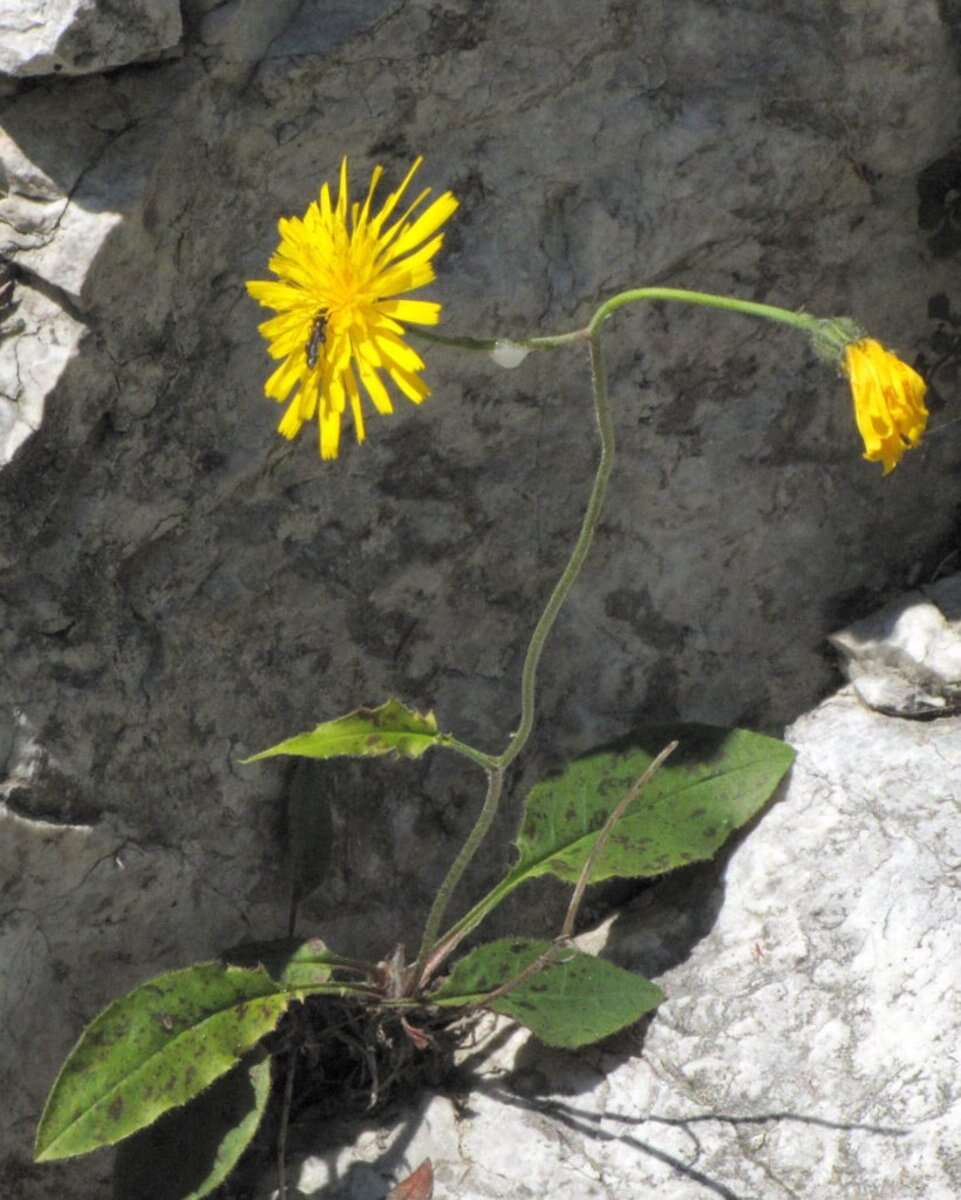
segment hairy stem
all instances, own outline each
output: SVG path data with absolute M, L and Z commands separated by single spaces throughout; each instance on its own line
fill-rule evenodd
M 454 751 L 470 759 L 487 770 L 495 769 L 498 761 L 494 756 L 487 754 L 466 743 L 462 742 L 450 735 L 442 734 L 438 740 L 438 745 Z
M 496 760 L 502 771 L 514 760 L 524 747 L 532 730 L 535 714 L 537 669 L 546 640 L 588 554 L 601 514 L 608 484 L 613 466 L 615 446 L 614 432 L 607 392 L 606 371 L 599 335 L 596 331 L 590 338 L 590 349 L 595 410 L 601 445 L 598 466 L 579 534 L 567 565 L 555 586 L 535 628 L 526 655 L 521 676 L 521 716 L 519 724 L 504 752 Z
M 440 926 L 453 893 L 463 874 L 488 832 L 496 814 L 503 786 L 503 769 L 492 769 L 487 772 L 488 782 L 487 793 L 480 813 L 474 826 L 459 853 L 449 869 L 433 902 L 424 931 L 409 989 L 415 994 L 421 983 L 429 956 L 435 944 Z
M 674 301 L 706 307 L 711 307 L 786 324 L 809 332 L 819 323 L 811 315 L 792 311 L 779 307 L 717 294 L 665 287 L 647 287 L 620 292 L 603 303 L 595 312 L 588 326 L 592 336 L 614 312 L 628 304 L 645 301 Z
M 489 830 L 496 814 L 503 786 L 504 771 L 523 749 L 533 728 L 536 706 L 536 681 L 538 665 L 548 635 L 586 559 L 599 521 L 614 459 L 614 431 L 607 394 L 606 372 L 599 335 L 595 333 L 590 338 L 590 350 L 595 411 L 601 444 L 600 458 L 580 531 L 569 561 L 553 590 L 536 625 L 526 654 L 521 677 L 521 719 L 504 752 L 492 760 L 488 773 L 488 791 L 478 820 L 444 880 L 432 906 L 425 929 L 412 979 L 414 992 L 437 968 L 442 958 L 432 954 L 443 918 L 454 890 Z M 459 940 L 445 944 L 445 958 Z

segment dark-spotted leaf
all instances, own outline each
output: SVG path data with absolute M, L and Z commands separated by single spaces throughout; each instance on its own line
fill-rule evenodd
M 257 1132 L 269 1099 L 271 1060 L 264 1050 L 258 1049 L 182 1108 L 168 1111 L 151 1126 L 141 1130 L 120 1144 L 114 1169 L 114 1200 L 200 1200 L 224 1182 Z
M 646 726 L 613 745 L 584 754 L 534 786 L 528 795 L 517 841 L 518 865 L 458 923 L 456 929 L 473 929 L 505 896 L 526 881 L 547 874 L 575 884 L 609 815 L 667 743 L 677 740 L 680 744 L 623 815 L 593 867 L 590 883 L 614 877 L 653 877 L 692 862 L 711 858 L 734 830 L 744 825 L 763 808 L 794 760 L 794 751 L 782 741 L 743 730 L 692 724 Z
M 697 725 L 647 727 L 639 746 L 635 736 L 619 747 L 592 752 L 569 763 L 561 771 L 535 785 L 528 796 L 517 846 L 520 858 L 516 869 L 531 877 L 549 873 L 574 884 L 607 817 L 661 749 L 673 739 L 680 744 L 620 820 L 592 870 L 591 883 L 617 876 L 630 877 L 655 876 L 694 861 L 710 859 L 732 832 L 746 823 L 764 806 L 794 759 L 793 749 L 781 741 L 743 730 Z
M 550 950 L 552 957 L 548 964 L 489 1005 L 493 1011 L 516 1019 L 547 1045 L 571 1048 L 595 1042 L 635 1022 L 663 1001 L 663 991 L 643 977 L 570 947 L 558 947 L 543 940 L 507 938 L 481 945 L 456 964 L 450 976 L 430 998 L 431 1003 L 443 1006 L 477 1005 L 488 994 L 514 978 Z
M 290 1003 L 291 993 L 275 984 L 263 969 L 251 970 L 212 962 L 163 974 L 110 1004 L 84 1031 L 62 1068 L 48 1098 L 37 1134 L 35 1156 L 37 1162 L 72 1157 L 119 1141 L 156 1120 L 163 1112 L 186 1103 L 234 1066 L 263 1036 L 272 1031 Z
M 241 761 L 248 763 L 279 755 L 294 755 L 318 759 L 327 759 L 340 756 L 365 757 L 396 753 L 415 759 L 431 747 L 443 743 L 443 735 L 438 732 L 436 720 L 432 712 L 422 714 L 407 708 L 395 699 L 391 699 L 375 709 L 361 708 L 340 718 L 318 725 L 311 731 L 296 735 Z

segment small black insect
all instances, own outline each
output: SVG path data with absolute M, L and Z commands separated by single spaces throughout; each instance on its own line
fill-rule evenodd
M 320 351 L 325 341 L 327 318 L 326 314 L 322 311 L 317 313 L 313 321 L 306 348 L 306 360 L 308 368 L 312 370 L 317 366 Z

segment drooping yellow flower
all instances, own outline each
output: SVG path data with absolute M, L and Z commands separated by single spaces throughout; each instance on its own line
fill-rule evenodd
M 875 340 L 867 338 L 849 342 L 844 348 L 843 369 L 849 380 L 853 398 L 856 422 L 865 446 L 865 459 L 882 462 L 884 475 L 894 469 L 906 450 L 918 444 L 926 428 L 928 411 L 924 402 L 926 383 L 916 371 Z
M 380 414 L 394 411 L 382 374 L 413 403 L 420 404 L 431 392 L 419 375 L 426 364 L 404 339 L 404 322 L 431 326 L 440 320 L 440 303 L 399 298 L 436 278 L 431 261 L 441 247 L 444 235 L 437 232 L 459 206 L 455 196 L 446 191 L 416 217 L 412 215 L 431 192 L 425 189 L 395 218 L 395 211 L 422 158 L 418 157 L 403 180 L 374 216 L 371 211 L 375 191 L 384 170 L 375 167 L 364 204 L 349 201 L 347 157 L 342 160 L 336 206 L 326 182 L 302 218 L 279 219 L 280 244 L 268 263 L 278 280 L 247 282 L 249 295 L 278 314 L 258 326 L 272 358 L 283 360 L 265 383 L 265 394 L 283 404 L 294 393 L 278 429 L 286 438 L 294 438 L 307 420 L 318 419 L 321 457 L 332 460 L 338 454 L 342 415 L 349 404 L 358 443 L 365 439 L 360 385 Z

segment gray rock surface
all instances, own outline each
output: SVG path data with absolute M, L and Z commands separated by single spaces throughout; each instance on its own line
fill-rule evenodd
M 445 331 L 516 336 L 573 327 L 613 290 L 645 282 L 704 288 L 856 317 L 931 376 L 934 433 L 887 479 L 861 460 L 845 386 L 790 332 L 667 305 L 619 315 L 609 326 L 610 380 L 621 449 L 608 508 L 589 565 L 544 656 L 538 731 L 511 785 L 515 798 L 550 765 L 650 717 L 740 723 L 775 732 L 835 685 L 825 635 L 928 577 L 957 540 L 953 499 L 960 442 L 943 399 L 956 369 L 955 115 L 961 102 L 958 24 L 937 0 L 893 0 L 878 17 L 856 2 L 798 13 L 747 0 L 722 10 L 708 0 L 604 4 L 590 22 L 573 0 L 517 6 L 508 0 L 184 5 L 185 35 L 167 59 L 81 75 L 6 81 L 0 107 L 0 256 L 16 264 L 15 309 L 0 319 L 0 779 L 0 1095 L 0 1154 L 13 1197 L 82 1200 L 103 1195 L 110 1157 L 38 1169 L 28 1164 L 35 1121 L 60 1060 L 100 1005 L 141 980 L 238 939 L 283 932 L 288 898 L 280 834 L 289 767 L 238 765 L 243 755 L 324 719 L 395 694 L 486 749 L 498 749 L 517 720 L 517 680 L 527 636 L 575 537 L 595 457 L 586 361 L 576 353 L 533 355 L 516 370 L 430 347 L 430 401 L 369 422 L 369 443 L 322 465 L 310 436 L 290 447 L 274 435 L 279 412 L 261 393 L 268 362 L 242 281 L 263 276 L 281 214 L 300 213 L 348 152 L 358 188 L 379 161 L 393 184 L 420 151 L 424 183 L 462 198 L 430 295 L 445 303 Z M 329 878 L 302 919 L 345 952 L 382 954 L 417 923 L 480 802 L 476 777 L 440 755 L 415 763 L 336 766 L 317 785 L 330 810 Z M 460 901 L 499 875 L 515 820 L 509 805 Z M 503 922 L 534 934 L 554 928 L 557 892 L 528 897 Z M 39 26 L 19 61 L 41 63 L 54 28 Z
M 0 73 L 17 77 L 32 77 L 58 73 L 69 75 L 90 74 L 160 57 L 178 45 L 182 34 L 180 0 L 125 0 L 120 4 L 104 0 L 0 0 Z
M 433 1160 L 438 1200 L 511 1200 L 549 1196 L 588 1200 L 654 1195 L 670 1200 L 846 1200 L 850 1198 L 951 1200 L 961 1192 L 961 1085 L 955 1051 L 961 1032 L 960 909 L 957 875 L 961 860 L 961 718 L 912 723 L 869 712 L 848 687 L 793 725 L 787 734 L 799 755 L 783 794 L 730 856 L 726 865 L 680 873 L 582 940 L 623 965 L 657 977 L 669 996 L 649 1025 L 577 1053 L 549 1051 L 503 1021 L 467 1057 L 465 1075 L 450 1092 L 429 1094 L 391 1119 L 303 1128 L 296 1137 L 302 1152 L 293 1174 L 302 1194 L 332 1200 L 380 1200 L 389 1186 L 428 1156 Z

